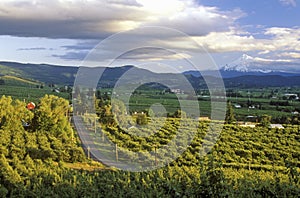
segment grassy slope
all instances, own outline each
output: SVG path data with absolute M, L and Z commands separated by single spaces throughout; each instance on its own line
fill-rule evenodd
M 5 75 L 1 77 L 0 78 L 1 79 L 5 81 L 5 85 L 22 86 L 34 86 L 42 84 L 42 83 L 35 81 L 27 79 L 21 78 L 21 77 L 6 75 Z
M 25 64 L 9 62 L 0 62 L 0 74 L 5 75 L 15 76 L 28 79 L 32 79 L 45 83 L 52 83 L 62 85 L 72 85 L 74 81 L 78 68 L 76 67 L 68 67 L 51 65 L 41 64 Z

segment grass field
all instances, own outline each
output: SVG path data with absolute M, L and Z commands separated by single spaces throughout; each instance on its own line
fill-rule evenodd
M 237 90 L 229 89 L 227 90 L 227 94 L 231 93 L 227 98 L 233 106 L 236 118 L 241 121 L 247 121 L 247 117 L 250 116 L 259 117 L 265 114 L 272 116 L 273 118 L 280 117 L 291 117 L 293 116 L 292 112 L 300 111 L 300 100 L 289 100 L 285 98 L 285 94 L 292 93 L 300 95 L 300 87 L 284 88 L 269 87 L 271 88 L 235 89 Z M 198 98 L 199 108 L 197 108 L 197 101 L 195 97 L 191 100 L 192 97 L 187 93 L 183 94 L 176 94 L 163 91 L 165 90 L 144 87 L 143 89 L 137 89 L 134 94 L 127 93 L 125 94 L 116 93 L 111 89 L 101 89 L 101 94 L 106 93 L 112 97 L 124 101 L 124 99 L 129 97 L 129 112 L 140 112 L 148 110 L 154 106 L 160 105 L 161 109 L 161 114 L 173 114 L 176 110 L 180 109 L 186 112 L 188 117 L 198 117 L 199 115 L 198 111 L 200 108 L 200 117 L 211 117 L 211 100 L 208 90 L 200 90 L 198 93 Z M 59 93 L 55 92 L 53 87 L 49 87 L 39 82 L 12 76 L 6 75 L 0 77 L 0 80 L 4 80 L 4 84 L 0 85 L 0 94 L 3 95 L 10 96 L 14 99 L 18 99 L 24 101 L 37 101 L 46 94 L 52 94 L 62 97 L 71 101 L 72 99 L 70 93 L 62 92 Z M 283 106 L 277 105 L 270 105 L 271 102 L 287 103 L 288 104 Z M 240 105 L 240 108 L 235 108 L 235 105 Z
M 229 100 L 233 106 L 236 118 L 243 121 L 246 120 L 247 116 L 261 116 L 265 114 L 272 116 L 272 117 L 293 116 L 292 112 L 299 111 L 300 104 L 300 100 L 293 100 L 283 99 L 285 93 L 299 93 L 299 89 L 294 88 L 293 90 L 288 91 L 285 89 L 276 92 L 277 97 L 267 97 L 267 95 L 271 95 L 273 89 L 280 90 L 275 88 L 267 90 L 263 90 L 259 89 L 255 90 L 251 90 L 251 96 L 248 90 L 239 90 L 239 97 L 227 97 L 227 100 Z M 186 109 L 186 112 L 188 115 L 193 117 L 196 113 L 195 109 L 195 104 L 191 104 L 196 100 L 189 100 L 189 95 L 185 94 L 178 94 L 170 93 L 158 94 L 158 91 L 152 90 L 140 90 L 138 94 L 134 94 L 130 96 L 129 105 L 129 111 L 133 112 L 137 111 L 140 112 L 150 108 L 153 104 L 161 104 L 165 108 L 167 113 L 173 113 L 179 109 Z M 210 116 L 211 110 L 211 100 L 209 95 L 200 95 L 199 100 L 200 116 Z M 124 101 L 124 98 L 129 97 L 126 95 L 117 95 L 116 93 L 111 96 Z M 282 106 L 276 105 L 272 105 L 271 102 L 285 103 L 289 104 Z M 106 90 L 102 90 L 107 92 L 112 93 L 112 91 Z M 239 105 L 241 106 L 235 109 L 235 105 Z M 263 91 L 264 95 L 261 94 Z
M 32 87 L 28 87 L 8 86 L 1 86 L 0 84 L 0 95 L 3 95 L 10 96 L 14 99 L 17 99 L 23 101 L 30 101 L 37 102 L 39 98 L 40 98 L 47 94 L 49 95 L 50 94 L 59 96 L 64 98 L 69 99 L 69 94 L 67 93 L 58 93 L 52 91 L 54 90 L 47 88 L 40 89 L 38 88 Z

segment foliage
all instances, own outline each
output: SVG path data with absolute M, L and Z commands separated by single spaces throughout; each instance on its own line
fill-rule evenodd
M 129 172 L 111 169 L 99 170 L 93 168 L 84 170 L 76 167 L 83 167 L 73 162 L 86 160 L 76 138 L 73 134 L 66 112 L 69 106 L 67 101 L 54 96 L 46 96 L 41 98 L 36 110 L 30 111 L 25 108 L 25 103 L 6 97 L 0 98 L 0 118 L 1 122 L 0 131 L 0 197 L 297 197 L 300 193 L 300 158 L 299 125 L 285 125 L 285 129 L 270 129 L 262 127 L 253 128 L 245 128 L 230 124 L 226 124 L 215 145 L 208 155 L 202 156 L 204 143 L 208 145 L 213 143 L 216 137 L 206 132 L 211 123 L 207 121 L 196 122 L 190 119 L 168 118 L 164 120 L 152 118 L 147 126 L 138 129 L 146 135 L 141 137 L 128 133 L 116 125 L 106 125 L 102 124 L 103 132 L 109 138 L 117 143 L 119 147 L 134 151 L 150 151 L 154 145 L 158 147 L 168 144 L 175 136 L 179 136 L 177 146 L 185 146 L 184 135 L 194 129 L 196 133 L 190 145 L 177 160 L 165 167 L 146 172 Z M 85 114 L 84 118 L 89 126 L 92 120 Z M 166 157 L 172 153 L 158 153 L 158 157 Z M 29 123 L 30 127 L 22 126 L 22 119 Z M 101 116 L 111 115 L 109 111 L 105 112 Z M 156 125 L 163 125 L 158 129 Z M 152 156 L 143 156 L 150 159 Z M 107 103 L 103 102 L 103 108 Z M 91 131 L 98 138 L 97 134 Z
M 173 116 L 175 118 L 186 118 L 187 116 L 186 117 L 186 112 L 185 112 L 181 110 L 176 110 Z
M 148 124 L 148 122 L 147 115 L 145 114 L 139 113 L 136 117 L 136 124 L 139 125 L 144 125 Z
M 232 124 L 236 121 L 233 108 L 231 102 L 229 102 L 231 101 L 227 102 L 227 108 L 225 118 L 225 122 L 228 124 Z
M 268 115 L 263 115 L 261 118 L 260 125 L 264 127 L 269 127 L 269 126 L 271 122 L 272 117 Z

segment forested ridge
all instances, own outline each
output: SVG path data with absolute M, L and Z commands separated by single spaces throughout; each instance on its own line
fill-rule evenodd
M 102 169 L 90 169 L 86 168 L 96 163 L 86 158 L 76 133 L 72 128 L 69 115 L 71 108 L 67 100 L 54 96 L 47 95 L 40 99 L 35 110 L 26 109 L 26 103 L 3 96 L 0 100 L 0 155 L 0 197 L 297 197 L 300 193 L 300 175 L 299 171 L 300 151 L 300 142 L 299 125 L 285 125 L 285 129 L 270 129 L 266 127 L 244 128 L 231 124 L 226 124 L 215 146 L 204 158 L 200 156 L 204 132 L 209 126 L 209 121 L 201 121 L 194 139 L 183 155 L 167 166 L 152 171 L 140 172 L 129 172 L 106 167 Z M 103 132 L 122 147 L 130 149 L 134 151 L 151 149 L 154 143 L 159 146 L 167 143 L 174 135 L 179 118 L 168 118 L 163 128 L 156 134 L 146 141 L 142 138 L 127 134 L 111 120 L 109 103 L 103 103 L 100 108 L 106 105 L 107 111 L 100 111 L 100 122 L 102 119 Z M 85 122 L 90 123 L 88 116 L 83 116 Z M 104 126 L 103 121 L 112 123 Z M 204 141 L 210 141 L 209 137 Z M 184 119 L 184 123 L 189 121 Z

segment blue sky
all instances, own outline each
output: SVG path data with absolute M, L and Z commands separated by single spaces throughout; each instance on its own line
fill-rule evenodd
M 201 0 L 199 2 L 205 5 L 210 6 L 215 6 L 219 7 L 223 9 L 231 10 L 235 8 L 241 9 L 246 15 L 242 17 L 237 21 L 240 25 L 247 26 L 252 26 L 275 27 L 273 26 L 282 27 L 288 27 L 299 26 L 299 21 L 296 19 L 300 17 L 300 9 L 298 4 L 297 6 L 297 1 L 293 0 L 274 0 L 270 1 L 262 0 L 263 1 L 255 0 Z
M 156 26 L 170 28 L 186 34 L 186 36 L 205 48 L 219 67 L 231 62 L 243 54 L 247 54 L 269 63 L 271 65 L 275 63 L 283 67 L 287 64 L 300 68 L 300 0 L 294 0 L 173 0 L 103 0 L 99 1 L 93 0 L 51 0 L 47 1 L 39 0 L 0 0 L 0 61 L 14 61 L 26 63 L 43 63 L 78 66 L 82 64 L 101 65 L 106 64 L 100 57 L 94 64 L 89 61 L 82 62 L 88 53 L 100 42 L 119 32 L 129 31 L 136 36 L 130 42 L 125 39 L 120 44 L 124 49 L 130 49 L 132 43 L 143 46 L 147 37 L 147 44 L 159 46 L 177 54 L 158 53 L 145 50 L 134 50 L 129 53 L 128 57 L 115 62 L 119 64 L 140 64 L 149 65 L 149 62 L 153 62 L 157 65 L 169 64 L 179 69 L 191 69 L 183 65 L 182 57 L 195 60 L 198 56 L 190 45 L 186 44 L 187 40 L 182 34 L 172 35 L 173 31 L 163 33 L 160 39 L 149 31 L 144 32 L 141 37 L 139 29 L 146 26 Z M 113 43 L 109 46 L 101 47 L 102 51 L 113 52 L 120 50 L 118 46 Z M 203 69 L 211 68 L 210 64 L 206 64 Z

